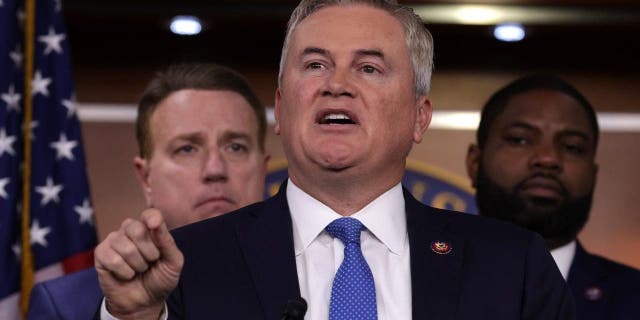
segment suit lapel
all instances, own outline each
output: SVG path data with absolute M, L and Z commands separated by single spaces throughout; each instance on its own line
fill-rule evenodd
M 271 199 L 266 200 L 263 208 L 255 213 L 256 217 L 255 223 L 237 228 L 238 239 L 256 288 L 257 294 L 267 319 L 275 319 L 280 318 L 288 300 L 301 296 L 297 275 L 292 232 L 292 224 L 285 194 L 286 182 L 281 187 L 279 193 Z
M 607 273 L 598 260 L 595 259 L 586 252 L 579 242 L 576 244 L 576 253 L 569 272 L 568 283 L 572 291 L 576 305 L 577 315 L 577 319 L 602 319 L 606 318 L 604 307 L 607 305 L 608 289 L 603 281 L 606 277 Z
M 463 256 L 465 248 L 463 240 L 447 232 L 446 228 L 450 218 L 449 213 L 436 212 L 436 210 L 420 203 L 405 190 L 405 198 L 411 259 L 412 299 L 413 319 L 426 319 L 435 320 L 454 319 L 458 304 L 461 287 Z M 450 246 L 450 252 L 446 252 L 446 245 Z

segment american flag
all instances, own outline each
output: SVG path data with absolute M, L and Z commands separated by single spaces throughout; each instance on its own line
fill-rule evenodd
M 34 269 L 36 282 L 88 267 L 92 265 L 92 251 L 96 244 L 96 234 L 76 105 L 69 51 L 69 39 L 63 24 L 60 0 L 0 0 L 0 290 L 0 318 L 11 320 L 20 318 L 20 292 L 30 292 L 29 277 L 21 286 L 21 277 L 30 273 L 27 269 Z M 20 262 L 26 255 L 21 240 L 23 214 L 28 214 L 28 232 L 30 250 L 33 255 L 32 266 Z M 29 129 L 31 156 L 31 163 L 25 163 L 25 131 Z M 27 205 L 22 205 L 24 186 L 28 187 L 30 200 Z M 30 98 L 32 102 L 31 122 L 26 120 L 29 108 L 26 103 Z M 25 96 L 25 75 L 31 87 L 31 95 Z M 32 28 L 31 41 L 26 42 L 24 33 Z M 30 181 L 24 181 L 24 172 L 30 173 Z M 36 10 L 29 10 L 34 2 Z

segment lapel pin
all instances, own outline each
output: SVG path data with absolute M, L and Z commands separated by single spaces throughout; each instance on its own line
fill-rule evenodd
M 450 244 L 448 242 L 444 241 L 433 241 L 430 246 L 432 251 L 437 254 L 443 255 L 448 254 L 451 252 L 452 248 Z
M 593 286 L 586 288 L 584 292 L 584 296 L 587 300 L 592 301 L 596 301 L 600 299 L 603 295 L 603 293 L 602 289 L 596 286 Z

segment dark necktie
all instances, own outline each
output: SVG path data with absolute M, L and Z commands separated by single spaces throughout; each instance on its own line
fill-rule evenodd
M 372 273 L 362 253 L 360 245 L 360 235 L 361 231 L 364 227 L 361 222 L 353 218 L 340 218 L 335 220 L 326 227 L 327 232 L 334 237 L 336 237 L 342 241 L 345 247 L 344 252 L 344 259 L 335 276 L 332 287 L 329 315 L 329 320 L 334 320 L 377 319 L 377 311 L 374 281 Z

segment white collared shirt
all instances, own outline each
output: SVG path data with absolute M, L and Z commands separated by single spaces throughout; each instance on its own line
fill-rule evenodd
M 406 222 L 405 203 L 401 184 L 397 184 L 351 217 L 359 220 L 366 228 L 361 235 L 361 247 L 365 258 L 372 272 L 375 284 L 378 320 L 400 319 L 410 320 L 412 315 L 410 259 L 409 243 Z M 324 229 L 328 224 L 342 216 L 304 192 L 289 179 L 287 186 L 287 197 L 292 219 L 294 245 L 298 278 L 302 297 L 307 301 L 308 309 L 305 320 L 324 320 L 328 319 L 331 290 L 333 279 L 343 259 L 344 245 L 340 240 L 329 235 Z M 115 319 L 107 312 L 104 298 L 101 307 L 101 319 L 108 320 Z M 168 319 L 165 311 L 161 319 Z
M 375 283 L 378 319 L 411 319 L 412 312 L 411 289 L 410 256 L 403 192 L 399 183 L 350 217 L 360 220 L 366 228 L 361 235 L 361 247 L 365 258 L 372 272 Z M 344 245 L 340 240 L 329 235 L 324 229 L 328 224 L 342 216 L 304 192 L 289 179 L 287 186 L 287 198 L 292 218 L 294 246 L 299 283 L 302 297 L 307 301 L 308 309 L 305 320 L 328 320 L 329 306 L 333 279 L 343 259 Z
M 574 240 L 567 244 L 550 251 L 553 258 L 565 281 L 568 279 L 570 268 L 576 253 L 576 241 Z

